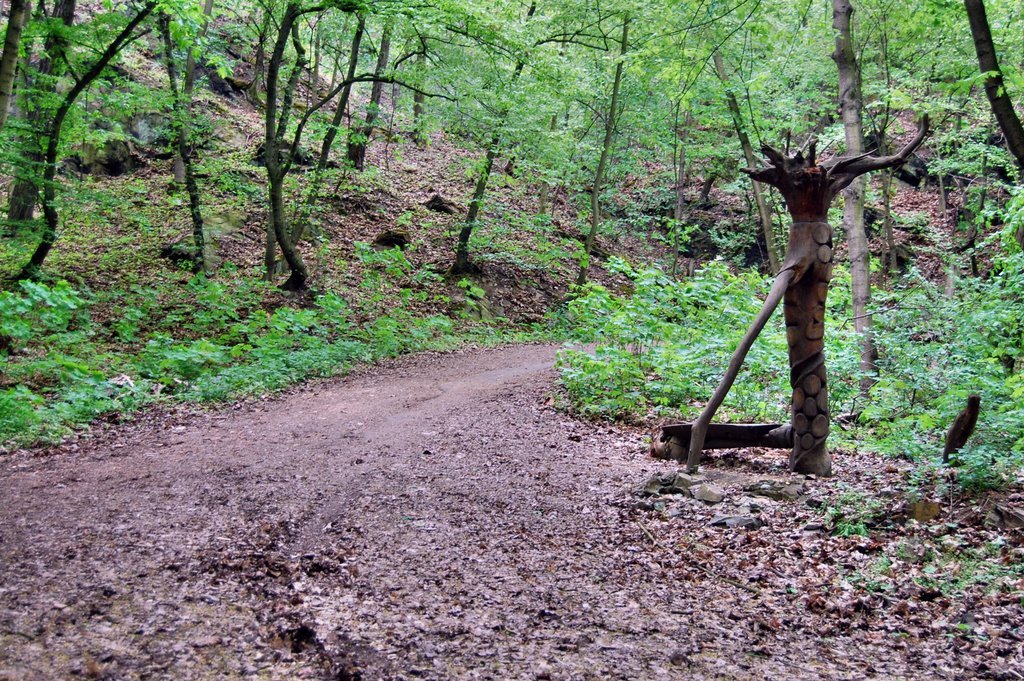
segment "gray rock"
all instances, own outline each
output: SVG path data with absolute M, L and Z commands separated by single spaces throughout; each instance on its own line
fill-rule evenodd
M 716 504 L 722 502 L 725 497 L 724 491 L 716 486 L 706 483 L 702 483 L 693 487 L 689 491 L 694 498 L 709 504 Z
M 804 486 L 802 482 L 793 482 L 789 483 L 781 481 L 771 480 L 760 480 L 744 488 L 748 492 L 752 495 L 764 497 L 778 501 L 794 501 L 804 492 Z
M 758 517 L 749 515 L 735 515 L 731 516 L 719 516 L 713 519 L 710 524 L 715 527 L 723 527 L 733 529 L 758 529 L 764 525 L 763 521 Z
M 684 473 L 676 473 L 672 479 L 671 486 L 681 490 L 688 490 L 698 484 L 704 482 L 704 477 L 697 475 L 692 475 Z

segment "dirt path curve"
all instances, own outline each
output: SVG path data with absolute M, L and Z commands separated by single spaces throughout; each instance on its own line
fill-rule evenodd
M 674 579 L 629 513 L 630 491 L 657 465 L 645 459 L 634 435 L 577 423 L 547 406 L 555 347 L 518 346 L 411 357 L 276 400 L 172 424 L 129 427 L 72 455 L 6 457 L 0 465 L 0 679 L 430 678 L 435 679 L 596 678 L 758 678 L 768 672 L 743 653 L 742 641 L 720 636 L 731 623 Z

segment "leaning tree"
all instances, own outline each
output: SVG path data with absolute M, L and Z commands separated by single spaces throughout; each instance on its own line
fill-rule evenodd
M 695 472 L 704 449 L 749 446 L 792 448 L 788 467 L 793 471 L 824 476 L 831 475 L 831 459 L 825 443 L 830 429 L 828 393 L 824 353 L 825 307 L 833 260 L 833 233 L 826 216 L 833 199 L 856 178 L 869 172 L 897 166 L 905 162 L 925 138 L 929 121 L 924 116 L 914 138 L 895 155 L 839 157 L 818 164 L 813 141 L 806 156 L 800 151 L 791 156 L 767 146 L 761 148 L 769 163 L 768 167 L 743 169 L 755 180 L 776 187 L 785 199 L 792 221 L 786 256 L 761 309 L 740 342 L 719 385 L 695 423 L 663 426 L 652 442 L 652 452 L 657 456 L 681 460 L 686 454 L 688 471 Z M 745 357 L 781 300 L 783 305 L 789 353 L 790 381 L 793 391 L 791 424 L 709 424 L 736 379 Z

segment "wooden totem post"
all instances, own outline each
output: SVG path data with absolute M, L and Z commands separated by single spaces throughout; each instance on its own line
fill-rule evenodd
M 806 157 L 800 151 L 791 157 L 765 145 L 762 150 L 771 165 L 765 168 L 743 170 L 757 181 L 775 186 L 783 196 L 793 220 L 785 259 L 761 310 L 742 339 L 721 382 L 695 423 L 664 426 L 652 442 L 653 455 L 680 459 L 686 451 L 688 471 L 697 471 L 704 448 L 749 446 L 792 447 L 788 466 L 792 471 L 826 476 L 831 474 L 831 459 L 826 446 L 830 425 L 827 379 L 823 349 L 825 305 L 833 262 L 832 230 L 827 221 L 827 211 L 834 198 L 859 175 L 903 164 L 923 140 L 929 123 L 924 117 L 913 140 L 895 155 L 881 157 L 868 155 L 832 159 L 818 166 L 813 142 Z M 780 302 L 783 302 L 789 352 L 790 382 L 793 389 L 791 425 L 710 425 L 710 421 L 728 393 L 749 350 Z

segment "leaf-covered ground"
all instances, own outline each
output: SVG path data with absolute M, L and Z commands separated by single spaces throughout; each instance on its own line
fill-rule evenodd
M 646 678 L 1018 678 L 1024 674 L 1024 619 L 1020 532 L 985 527 L 987 509 L 959 505 L 922 524 L 904 519 L 903 468 L 875 458 L 841 455 L 829 482 L 785 474 L 779 453 L 746 453 L 709 460 L 699 480 L 676 479 L 674 465 L 647 458 L 641 433 L 574 421 L 551 408 L 553 346 L 522 346 L 410 357 L 286 395 L 213 414 L 155 413 L 46 452 L 19 452 L 0 461 L 0 679 L 101 678 L 567 679 Z M 757 529 L 710 526 L 719 516 L 746 516 Z M 778 502 L 743 488 L 771 484 Z M 835 536 L 864 530 L 869 536 Z

